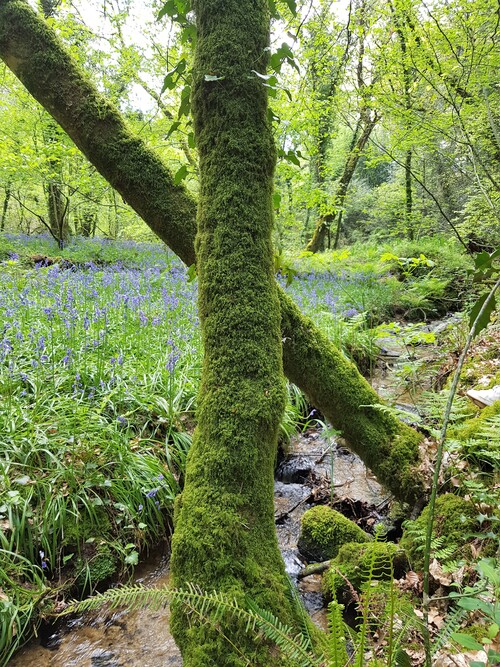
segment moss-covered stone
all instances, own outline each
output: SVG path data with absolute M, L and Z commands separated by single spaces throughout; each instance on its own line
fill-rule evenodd
M 118 562 L 116 556 L 106 542 L 87 544 L 78 558 L 75 563 L 75 571 L 77 576 L 76 583 L 79 588 L 83 591 L 92 591 L 100 584 L 108 581 L 117 574 L 118 568 Z
M 441 547 L 449 549 L 456 547 L 447 555 L 448 559 L 456 558 L 464 553 L 464 548 L 477 521 L 477 511 L 470 502 L 452 493 L 448 493 L 438 497 L 435 506 L 433 530 L 433 539 L 441 538 Z M 429 519 L 429 507 L 426 507 L 417 520 L 406 522 L 400 545 L 407 553 L 413 569 L 421 569 L 423 565 L 423 547 L 426 529 Z
M 343 544 L 353 542 L 361 543 L 370 541 L 371 537 L 352 521 L 341 514 L 327 506 L 317 506 L 305 511 L 301 521 L 301 531 L 298 546 L 299 550 L 306 558 L 316 561 L 323 561 L 335 558 Z
M 500 401 L 496 401 L 491 405 L 481 410 L 477 417 L 465 421 L 460 424 L 450 428 L 449 437 L 450 438 L 462 441 L 472 440 L 485 424 L 488 419 L 495 416 L 500 415 Z
M 323 578 L 323 591 L 329 597 L 335 596 L 341 598 L 348 596 L 349 586 L 346 581 L 359 592 L 363 583 L 373 580 L 382 581 L 388 581 L 394 576 L 401 576 L 407 565 L 407 560 L 403 550 L 393 543 L 389 542 L 372 541 L 367 543 L 348 543 L 343 545 Z

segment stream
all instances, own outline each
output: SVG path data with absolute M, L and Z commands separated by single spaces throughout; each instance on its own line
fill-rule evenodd
M 326 630 L 326 617 L 320 585 L 322 576 L 316 574 L 300 580 L 297 576 L 305 564 L 297 549 L 301 516 L 313 504 L 330 502 L 334 508 L 356 521 L 363 529 L 370 530 L 378 523 L 385 522 L 391 499 L 358 457 L 332 438 L 328 438 L 316 430 L 309 430 L 292 438 L 287 455 L 277 468 L 275 487 L 275 517 L 279 544 L 287 572 L 297 587 L 307 609 L 315 623 Z M 9 663 L 9 667 L 131 667 L 151 667 L 182 666 L 182 660 L 168 628 L 168 608 L 153 612 L 147 609 L 130 612 L 125 609 L 111 611 L 104 607 L 98 612 L 90 613 L 41 629 L 39 635 L 16 654 Z M 378 342 L 383 352 L 371 383 L 383 397 L 394 384 L 395 369 L 404 362 L 408 350 L 392 338 Z M 146 561 L 136 568 L 133 581 L 148 586 L 162 586 L 169 582 L 169 562 L 164 549 L 152 553 Z M 431 358 L 434 346 L 422 346 L 411 350 L 413 354 L 422 359 Z M 455 323 L 452 317 L 427 325 L 427 330 L 434 331 Z M 398 399 L 397 404 L 411 412 L 403 397 Z
M 278 467 L 275 485 L 275 513 L 278 538 L 288 574 L 296 584 L 297 575 L 305 564 L 297 550 L 301 515 L 313 504 L 334 495 L 334 508 L 348 510 L 352 517 L 367 515 L 368 522 L 383 518 L 379 510 L 388 506 L 388 496 L 359 458 L 337 443 L 324 438 L 317 430 L 293 437 L 287 457 Z M 124 667 L 152 667 L 181 666 L 182 662 L 179 652 L 168 630 L 168 608 L 153 612 L 145 608 L 132 612 L 125 610 L 110 611 L 104 607 L 97 612 L 75 617 L 50 627 L 42 628 L 38 638 L 33 640 L 16 654 L 9 663 L 9 667 Z M 133 581 L 147 586 L 162 586 L 169 582 L 169 564 L 165 549 L 153 552 L 147 560 L 136 568 Z M 321 576 L 313 575 L 298 582 L 298 589 L 305 604 L 314 621 L 321 627 L 326 628 L 326 618 L 320 587 Z M 333 489 L 330 476 L 333 470 Z

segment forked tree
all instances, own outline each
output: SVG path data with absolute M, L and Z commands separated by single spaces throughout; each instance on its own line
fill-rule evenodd
M 193 582 L 207 589 L 217 589 L 240 596 L 248 594 L 292 624 L 295 611 L 286 594 L 287 584 L 274 530 L 272 494 L 277 432 L 285 395 L 283 371 L 343 433 L 384 484 L 403 500 L 414 501 L 424 488 L 417 470 L 421 437 L 378 406 L 380 399 L 349 361 L 316 329 L 274 281 L 271 238 L 272 216 L 271 196 L 275 154 L 267 116 L 266 90 L 256 72 L 266 72 L 269 20 L 267 0 L 195 0 L 198 34 L 194 71 L 193 113 L 200 155 L 200 192 L 196 254 L 194 248 L 196 204 L 181 186 L 174 186 L 172 175 L 159 158 L 128 130 L 117 111 L 96 91 L 51 30 L 23 0 L 0 0 L 0 56 L 109 182 L 186 264 L 197 263 L 200 295 L 199 304 L 205 355 L 200 393 L 197 430 L 188 460 L 185 489 L 177 502 L 172 564 L 175 583 Z M 242 648 L 254 665 L 284 664 L 264 645 L 255 650 L 240 630 L 232 650 L 219 634 L 175 609 L 172 626 L 188 667 L 242 665 Z

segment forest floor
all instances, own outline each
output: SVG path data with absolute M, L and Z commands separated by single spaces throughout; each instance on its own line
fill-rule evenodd
M 62 606 L 67 595 L 83 595 L 125 576 L 138 564 L 140 555 L 169 535 L 172 504 L 179 487 L 192 432 L 200 367 L 200 347 L 196 310 L 196 285 L 163 246 L 81 240 L 60 253 L 47 238 L 0 237 L 0 306 L 4 332 L 0 345 L 0 421 L 3 487 L 0 500 L 0 601 L 4 628 L 0 644 L 0 664 L 5 664 L 18 644 L 30 634 L 34 621 Z M 467 326 L 464 317 L 447 313 L 465 306 L 469 297 L 468 263 L 450 246 L 446 258 L 440 241 L 424 241 L 420 248 L 402 247 L 398 253 L 363 247 L 325 257 L 288 258 L 281 268 L 282 281 L 303 309 L 357 364 L 381 394 L 413 424 L 432 439 L 439 431 L 452 373 L 465 340 Z M 452 494 L 472 508 L 459 516 L 463 535 L 446 535 L 444 518 L 438 517 L 433 549 L 431 625 L 436 665 L 443 667 L 483 660 L 482 649 L 496 650 L 500 580 L 490 573 L 498 554 L 500 426 L 500 403 L 481 411 L 465 396 L 468 389 L 487 389 L 500 383 L 500 325 L 494 323 L 476 339 L 468 357 L 454 404 L 440 491 L 442 497 Z M 332 447 L 322 458 L 323 474 L 310 470 L 299 483 L 308 490 L 300 512 L 316 504 L 333 504 L 371 534 L 382 521 L 389 529 L 388 540 L 400 541 L 405 510 L 387 501 L 382 509 L 365 497 L 356 499 L 356 484 L 340 478 L 342 449 L 325 424 L 320 434 L 321 415 L 314 414 L 299 390 L 291 386 L 280 440 L 286 444 L 302 428 L 301 444 L 318 438 Z M 405 525 L 408 566 L 396 584 L 397 599 L 411 601 L 411 620 L 403 602 L 398 612 L 403 621 L 404 648 L 413 665 L 421 664 L 420 603 L 422 589 L 421 560 L 422 525 L 415 521 Z M 371 629 L 366 649 L 373 659 L 387 651 L 387 625 Z M 367 591 L 357 590 L 358 598 L 345 603 L 354 615 L 362 611 Z M 293 547 L 288 563 L 300 570 L 306 563 Z M 278 532 L 288 519 L 277 506 Z M 292 532 L 301 530 L 298 516 Z M 464 658 L 466 648 L 477 652 Z M 322 593 L 307 591 L 310 599 Z M 329 457 L 335 449 L 337 465 Z

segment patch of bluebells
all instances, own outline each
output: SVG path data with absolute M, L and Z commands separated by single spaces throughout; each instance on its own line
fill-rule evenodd
M 51 391 L 57 383 L 58 391 L 72 395 L 79 400 L 101 402 L 102 395 L 125 386 L 144 383 L 144 378 L 154 378 L 161 394 L 179 363 L 199 369 L 200 340 L 198 328 L 196 283 L 188 282 L 186 269 L 159 244 L 146 246 L 129 242 L 120 242 L 117 247 L 109 242 L 84 240 L 75 243 L 66 251 L 71 258 L 71 250 L 78 254 L 90 248 L 93 255 L 125 252 L 135 256 L 135 266 L 129 267 L 123 261 L 104 266 L 92 261 L 76 270 L 66 270 L 55 265 L 48 268 L 29 269 L 13 284 L 9 273 L 0 273 L 0 386 L 5 375 L 9 377 L 9 393 L 28 400 L 34 391 Z M 50 252 L 48 239 L 16 237 L 10 239 L 27 247 L 24 252 Z M 52 248 L 52 254 L 60 254 L 57 248 Z

